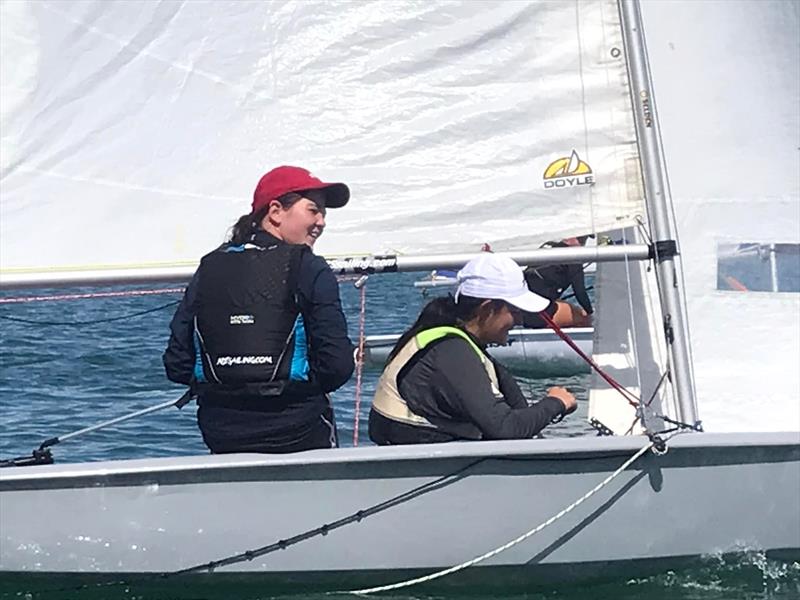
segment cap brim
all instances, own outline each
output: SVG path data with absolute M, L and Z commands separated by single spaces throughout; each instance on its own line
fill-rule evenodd
M 348 203 L 350 195 L 349 189 L 345 184 L 339 183 L 335 183 L 331 184 L 325 184 L 321 189 L 325 191 L 326 198 L 325 203 L 326 208 L 339 208 L 344 206 Z
M 538 313 L 546 309 L 550 305 L 551 300 L 529 291 L 527 291 L 520 295 L 509 298 L 502 298 L 508 303 L 526 312 Z

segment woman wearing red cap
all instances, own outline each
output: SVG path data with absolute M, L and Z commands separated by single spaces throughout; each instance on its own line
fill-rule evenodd
M 327 262 L 310 251 L 324 229 L 326 209 L 345 206 L 350 192 L 344 184 L 323 182 L 301 167 L 281 166 L 264 175 L 255 189 L 251 212 L 241 217 L 233 227 L 229 241 L 203 258 L 171 323 L 171 335 L 163 359 L 168 379 L 191 386 L 198 397 L 198 423 L 205 442 L 213 453 L 246 452 L 282 453 L 338 446 L 333 409 L 327 394 L 343 385 L 353 372 L 352 348 L 341 307 L 337 281 Z

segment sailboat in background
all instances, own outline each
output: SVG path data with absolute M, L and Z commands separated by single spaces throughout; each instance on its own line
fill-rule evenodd
M 511 370 L 514 374 L 533 377 L 543 377 L 566 376 L 589 372 L 590 366 L 554 332 L 548 329 L 537 329 L 518 328 L 510 330 L 507 342 L 501 345 L 491 345 L 488 349 L 489 353 Z M 382 368 L 401 334 L 372 334 L 365 339 L 363 360 L 368 367 Z M 564 332 L 572 339 L 584 354 L 591 355 L 592 351 L 593 328 L 589 327 L 567 328 Z
M 593 359 L 609 377 L 592 381 L 590 417 L 613 436 L 311 451 L 290 456 L 218 455 L 19 467 L 0 470 L 0 578 L 36 572 L 69 576 L 215 573 L 328 585 L 386 582 L 460 564 L 524 581 L 539 576 L 591 577 L 624 563 L 627 572 L 706 554 L 757 548 L 794 557 L 800 555 L 800 459 L 799 290 L 745 293 L 717 289 L 719 251 L 733 243 L 800 245 L 800 179 L 796 167 L 800 86 L 796 76 L 799 5 L 785 2 L 679 3 L 590 0 L 573 4 L 544 2 L 383 4 L 139 3 L 71 2 L 2 3 L 2 202 L 0 206 L 0 284 L 5 289 L 39 285 L 180 280 L 189 277 L 200 255 L 220 242 L 221 225 L 245 210 L 250 186 L 268 163 L 323 165 L 352 188 L 352 204 L 333 216 L 318 249 L 339 273 L 413 271 L 460 267 L 482 241 L 524 263 L 598 262 Z M 606 231 L 626 243 L 606 247 L 532 250 L 545 240 Z M 473 582 L 468 570 L 450 578 L 453 583 Z M 47 243 L 30 243 L 31 230 Z
M 569 346 L 564 344 L 559 335 L 549 329 L 514 328 L 509 333 L 507 342 L 503 344 L 491 344 L 488 349 L 491 355 L 505 365 L 515 374 L 534 377 L 559 376 L 566 376 L 589 372 L 589 364 Z M 398 333 L 365 336 L 363 358 L 365 365 L 382 369 L 392 349 L 400 337 Z M 423 296 L 427 296 L 430 289 L 434 289 L 434 293 L 444 290 L 452 294 L 457 284 L 456 272 L 433 270 L 425 277 L 414 282 L 414 287 L 422 290 Z M 593 327 L 569 327 L 564 330 L 584 355 L 592 355 Z M 593 277 L 595 272 L 595 268 L 590 268 Z M 571 294 L 561 299 L 567 301 Z M 491 251 L 490 247 L 481 251 Z

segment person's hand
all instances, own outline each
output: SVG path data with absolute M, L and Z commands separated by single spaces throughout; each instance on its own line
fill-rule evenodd
M 592 324 L 592 316 L 583 309 L 581 308 L 573 307 L 573 322 L 574 326 L 579 327 L 590 327 Z
M 559 399 L 564 405 L 565 409 L 563 414 L 568 414 L 574 411 L 577 407 L 577 403 L 574 395 L 564 388 L 559 386 L 555 386 L 547 389 L 547 395 Z

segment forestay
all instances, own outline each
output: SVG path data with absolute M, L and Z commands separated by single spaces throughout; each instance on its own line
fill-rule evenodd
M 533 248 L 544 240 L 627 225 L 642 212 L 638 162 L 617 5 L 613 0 L 572 2 L 430 2 L 420 3 L 358 2 L 77 2 L 72 1 L 2 2 L 2 203 L 0 207 L 0 265 L 4 274 L 62 269 L 83 270 L 101 265 L 139 268 L 156 264 L 192 264 L 224 239 L 227 226 L 248 210 L 252 189 L 264 170 L 280 164 L 301 164 L 323 178 L 349 183 L 353 199 L 345 210 L 331 212 L 317 252 L 329 256 L 387 252 L 426 253 L 476 251 L 487 241 L 497 250 Z

